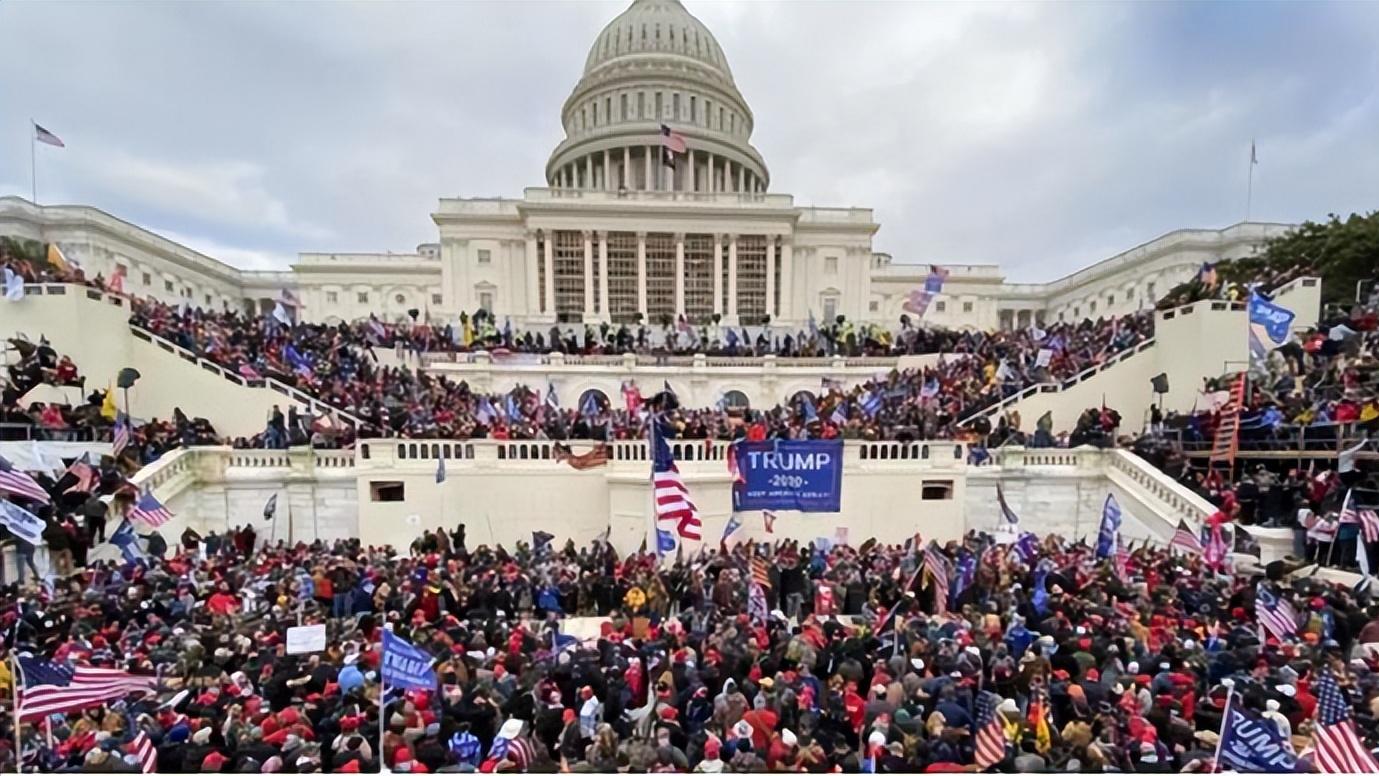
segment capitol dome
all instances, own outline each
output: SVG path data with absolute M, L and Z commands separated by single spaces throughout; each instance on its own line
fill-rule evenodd
M 551 155 L 546 168 L 547 185 L 555 188 L 703 192 L 764 193 L 770 178 L 762 157 L 750 143 L 755 118 L 736 86 L 723 50 L 710 31 L 677 0 L 636 0 L 597 35 L 587 57 L 583 74 L 562 107 L 562 123 L 566 136 Z M 662 124 L 684 139 L 686 152 L 673 155 L 674 168 L 662 160 Z

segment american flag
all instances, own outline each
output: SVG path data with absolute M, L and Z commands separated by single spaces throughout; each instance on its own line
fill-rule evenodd
M 72 483 L 63 489 L 63 493 L 73 491 L 90 493 L 99 480 L 98 472 L 90 463 L 88 454 L 83 454 L 82 458 L 75 460 L 68 468 L 60 480 L 66 480 L 69 474 L 73 479 Z
M 117 413 L 112 436 L 112 456 L 118 458 L 123 450 L 131 443 L 131 436 L 130 425 L 127 416 L 123 413 Z
M 128 751 L 137 757 L 142 773 L 154 773 L 157 765 L 157 752 L 151 740 L 143 730 L 139 733 L 128 746 Z
M 763 517 L 764 528 L 766 533 L 774 533 L 774 524 L 777 517 L 775 513 L 770 511 L 763 511 L 762 515 Z
M 24 720 L 39 719 L 51 714 L 73 712 L 110 703 L 132 693 L 152 693 L 156 687 L 156 678 L 148 676 L 138 676 L 119 670 L 80 665 L 73 667 L 27 656 L 19 656 L 18 661 L 22 674 L 19 685 L 21 689 L 19 702 L 20 718 Z
M 1348 490 L 1340 515 L 1339 524 L 1360 524 L 1365 543 L 1379 541 L 1379 515 L 1373 510 L 1363 510 L 1352 505 L 1352 492 Z
M 949 595 L 949 580 L 950 572 L 947 562 L 940 553 L 936 545 L 931 543 L 925 554 L 923 567 L 929 574 L 935 588 L 935 601 L 936 613 L 940 614 L 945 611 Z
M 151 492 L 145 492 L 130 511 L 128 515 L 130 519 L 139 520 L 151 526 L 156 527 L 163 525 L 174 516 L 168 509 L 155 498 Z
M 0 456 L 0 490 L 8 493 L 44 503 L 50 503 L 51 499 L 48 493 L 28 474 L 15 468 L 11 462 Z
M 749 586 L 747 606 L 747 612 L 750 618 L 756 622 L 765 623 L 769 617 L 768 606 L 763 586 L 753 581 Z
M 685 138 L 667 125 L 663 124 L 660 127 L 662 142 L 662 146 L 671 152 L 682 154 L 686 153 L 687 149 Z
M 702 522 L 676 467 L 673 455 L 661 432 L 660 424 L 658 419 L 649 426 L 653 453 L 652 481 L 654 493 L 655 513 L 657 522 L 674 522 L 677 533 L 683 538 L 697 540 L 701 538 Z
M 525 738 L 517 737 L 509 739 L 500 737 L 493 740 L 488 759 L 496 763 L 501 762 L 510 756 L 519 771 L 525 772 L 530 763 L 535 760 L 535 751 L 531 743 Z
M 975 763 L 979 770 L 983 770 L 1003 760 L 1005 756 L 1005 739 L 1002 722 L 997 715 L 997 707 L 1002 699 L 994 693 L 982 691 L 977 702 L 975 728 Z
M 1271 634 L 1280 639 L 1297 634 L 1297 614 L 1288 602 L 1279 598 L 1261 582 L 1256 588 L 1256 617 L 1260 624 Z
M 1349 704 L 1330 670 L 1323 671 L 1317 682 L 1316 695 L 1318 700 L 1316 725 L 1314 732 L 1315 762 L 1321 772 L 1332 773 L 1379 773 L 1379 764 L 1363 743 L 1356 731 Z
M 1202 544 L 1188 525 L 1185 520 L 1180 519 L 1175 533 L 1170 542 L 1170 547 L 1175 547 L 1190 553 L 1200 553 L 1204 550 Z
M 56 135 L 40 125 L 33 123 L 35 141 L 57 147 L 65 147 L 65 143 Z

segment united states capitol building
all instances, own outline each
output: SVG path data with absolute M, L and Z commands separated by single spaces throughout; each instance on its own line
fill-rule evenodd
M 123 266 L 126 292 L 171 302 L 268 312 L 286 291 L 300 301 L 300 318 L 318 322 L 352 321 L 372 314 L 398 321 L 415 309 L 439 323 L 482 308 L 523 327 L 602 322 L 712 321 L 728 324 L 802 326 L 810 317 L 896 324 L 908 293 L 922 285 L 932 263 L 949 270 L 949 280 L 924 317 L 929 325 L 989 330 L 1143 310 L 1205 262 L 1248 255 L 1261 240 L 1284 230 L 1283 225 L 1244 223 L 1221 229 L 1182 229 L 1150 240 L 1065 277 L 1042 283 L 1008 283 L 996 265 L 952 265 L 941 256 L 891 257 L 871 208 L 810 206 L 773 190 L 766 158 L 751 142 L 756 117 L 734 80 L 727 56 L 710 31 L 677 0 L 636 0 L 595 37 L 583 70 L 560 110 L 564 134 L 546 161 L 543 183 L 511 198 L 441 198 L 432 214 L 437 238 L 403 254 L 301 252 L 289 271 L 243 271 L 89 206 L 39 206 L 15 197 L 0 198 L 0 234 L 56 243 L 90 273 L 109 277 Z M 685 149 L 666 162 L 662 125 L 683 138 Z

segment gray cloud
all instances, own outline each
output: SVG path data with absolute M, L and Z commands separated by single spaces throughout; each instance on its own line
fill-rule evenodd
M 883 227 L 874 244 L 905 262 L 1000 262 L 1015 280 L 1046 280 L 1180 226 L 1223 226 L 1243 218 L 1249 141 L 1259 143 L 1253 217 L 1290 222 L 1379 206 L 1379 45 L 1379 6 L 1371 4 L 980 4 L 689 2 L 688 7 L 716 33 L 758 121 L 754 141 L 772 169 L 774 188 L 808 204 L 873 206 Z M 0 87 L 9 115 L 0 145 L 0 192 L 28 195 L 27 114 L 65 138 L 68 149 L 40 148 L 40 200 L 85 203 L 169 233 L 230 261 L 280 267 L 298 250 L 404 250 L 435 237 L 429 216 L 439 196 L 518 196 L 524 186 L 539 185 L 546 156 L 561 138 L 558 109 L 577 79 L 593 36 L 625 6 L 622 2 L 316 3 L 1 3 Z

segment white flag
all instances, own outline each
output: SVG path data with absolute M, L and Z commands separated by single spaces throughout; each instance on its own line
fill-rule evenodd
M 1041 368 L 1046 367 L 1050 364 L 1053 353 L 1052 349 L 1044 348 L 1040 348 L 1037 355 L 1035 366 Z
M 6 299 L 12 301 L 18 301 L 24 298 L 25 292 L 25 286 L 23 278 L 7 266 L 4 270 L 4 294 Z
M 271 316 L 285 326 L 291 326 L 292 322 L 288 313 L 282 302 L 276 302 L 274 311 Z

